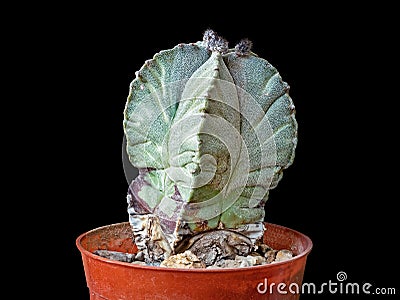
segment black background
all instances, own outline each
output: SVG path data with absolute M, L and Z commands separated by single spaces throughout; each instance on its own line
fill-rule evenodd
M 278 187 L 271 192 L 266 207 L 266 221 L 293 228 L 309 236 L 315 244 L 307 262 L 304 281 L 318 283 L 335 280 L 339 270 L 347 273 L 349 282 L 369 282 L 378 287 L 396 287 L 399 294 L 398 276 L 389 275 L 398 269 L 398 248 L 393 243 L 398 239 L 397 194 L 396 154 L 398 97 L 395 84 L 390 83 L 392 64 L 389 54 L 392 50 L 394 21 L 386 10 L 379 10 L 375 7 L 303 7 L 304 13 L 293 9 L 289 15 L 284 8 L 255 8 L 244 11 L 240 5 L 231 12 L 215 11 L 201 7 L 192 9 L 201 12 L 197 17 L 192 13 L 158 16 L 152 12 L 163 10 L 149 3 L 142 7 L 127 7 L 117 12 L 105 6 L 84 10 L 77 6 L 64 15 L 52 14 L 42 28 L 48 31 L 44 53 L 49 64 L 48 87 L 56 85 L 52 103 L 53 111 L 47 133 L 51 152 L 48 157 L 52 169 L 46 187 L 52 186 L 52 216 L 57 232 L 51 239 L 58 247 L 51 277 L 47 282 L 61 292 L 60 298 L 89 299 L 81 258 L 74 241 L 80 234 L 96 227 L 128 220 L 125 197 L 128 186 L 122 164 L 122 115 L 130 84 L 137 70 L 158 51 L 171 48 L 177 44 L 200 40 L 205 29 L 212 28 L 234 44 L 245 36 L 254 42 L 253 51 L 277 68 L 283 78 L 291 86 L 290 93 L 296 106 L 296 116 L 299 126 L 298 144 L 294 164 L 286 171 Z M 344 294 L 318 296 L 303 295 L 300 299 L 345 298 Z M 57 127 L 58 137 L 54 138 L 50 127 Z M 370 299 L 381 298 L 371 294 Z M 392 295 L 382 299 L 394 299 Z

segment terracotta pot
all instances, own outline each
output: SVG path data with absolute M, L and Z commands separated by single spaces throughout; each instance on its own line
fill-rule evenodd
M 265 222 L 266 229 L 264 237 L 265 242 L 275 249 L 291 249 L 296 256 L 286 261 L 265 265 L 242 268 L 222 269 L 178 269 L 159 267 L 143 266 L 111 260 L 91 253 L 98 249 L 103 249 L 133 253 L 138 250 L 132 241 L 132 233 L 128 222 L 103 226 L 80 235 L 76 240 L 76 244 L 82 256 L 85 274 L 91 300 L 144 299 L 268 299 L 299 299 L 300 293 L 296 293 L 298 287 L 300 292 L 307 257 L 312 248 L 312 242 L 309 237 L 297 231 L 281 226 Z

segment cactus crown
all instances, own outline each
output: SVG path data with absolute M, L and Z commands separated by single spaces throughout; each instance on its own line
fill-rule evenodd
M 246 39 L 241 40 L 234 48 L 229 48 L 226 40 L 210 29 L 204 32 L 203 40 L 194 43 L 182 44 L 156 54 L 143 65 L 132 82 L 124 113 L 123 127 L 127 141 L 127 151 L 131 164 L 139 169 L 139 176 L 130 183 L 127 197 L 129 218 L 135 237 L 135 242 L 148 263 L 156 264 L 174 253 L 181 252 L 194 243 L 207 239 L 207 233 L 221 232 L 220 238 L 229 241 L 233 235 L 240 235 L 240 241 L 250 247 L 258 242 L 263 235 L 264 205 L 270 190 L 276 186 L 282 177 L 282 171 L 292 164 L 297 141 L 297 125 L 294 114 L 294 106 L 289 94 L 289 87 L 272 65 L 252 52 L 252 42 Z M 232 245 L 237 250 L 239 245 Z

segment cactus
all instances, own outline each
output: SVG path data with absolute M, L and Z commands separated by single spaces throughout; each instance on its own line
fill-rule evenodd
M 251 51 L 252 43 L 245 38 L 233 48 L 228 48 L 228 42 L 212 30 L 206 30 L 202 41 L 186 44 L 180 44 L 171 49 L 161 51 L 143 65 L 132 82 L 124 113 L 123 127 L 127 143 L 126 150 L 131 164 L 139 170 L 139 175 L 130 183 L 127 198 L 129 219 L 140 255 L 149 264 L 158 265 L 169 256 L 191 249 L 208 265 L 216 260 L 235 254 L 246 255 L 258 245 L 263 237 L 264 206 L 270 191 L 276 186 L 282 177 L 282 171 L 292 164 L 297 142 L 297 127 L 294 105 L 288 93 L 289 88 L 274 67 Z

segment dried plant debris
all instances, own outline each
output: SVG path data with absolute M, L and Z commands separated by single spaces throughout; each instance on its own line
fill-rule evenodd
M 241 255 L 230 252 L 233 249 L 228 250 L 216 247 L 210 251 L 210 256 L 204 255 L 203 251 L 199 252 L 199 256 L 189 250 L 176 254 L 170 256 L 161 262 L 160 266 L 171 268 L 182 268 L 186 269 L 205 268 L 209 269 L 232 268 L 250 267 L 259 265 L 263 265 L 285 261 L 294 257 L 294 255 L 292 251 L 286 249 L 280 250 L 275 250 L 265 244 L 258 245 L 257 251 L 248 252 L 248 253 L 240 252 L 245 255 Z M 141 265 L 150 265 L 140 260 L 141 258 L 134 254 L 115 251 L 103 250 L 95 250 L 94 254 L 113 260 Z M 221 253 L 224 253 L 228 255 L 222 256 Z M 210 263 L 210 257 L 214 260 Z M 203 249 L 211 249 L 206 247 Z
M 244 235 L 227 230 L 216 230 L 196 235 L 188 240 L 181 243 L 182 247 L 189 250 L 202 260 L 208 267 L 223 259 L 235 259 L 236 256 L 246 256 L 250 253 L 252 246 L 251 240 Z
M 227 268 L 231 268 L 250 267 L 260 265 L 264 265 L 272 263 L 281 262 L 289 259 L 295 256 L 293 254 L 290 250 L 283 249 L 285 250 L 275 250 L 266 245 L 265 246 L 269 249 L 265 253 L 259 252 L 252 252 L 246 256 L 237 255 L 232 259 L 222 259 L 216 262 L 212 265 L 207 267 L 208 269 Z

